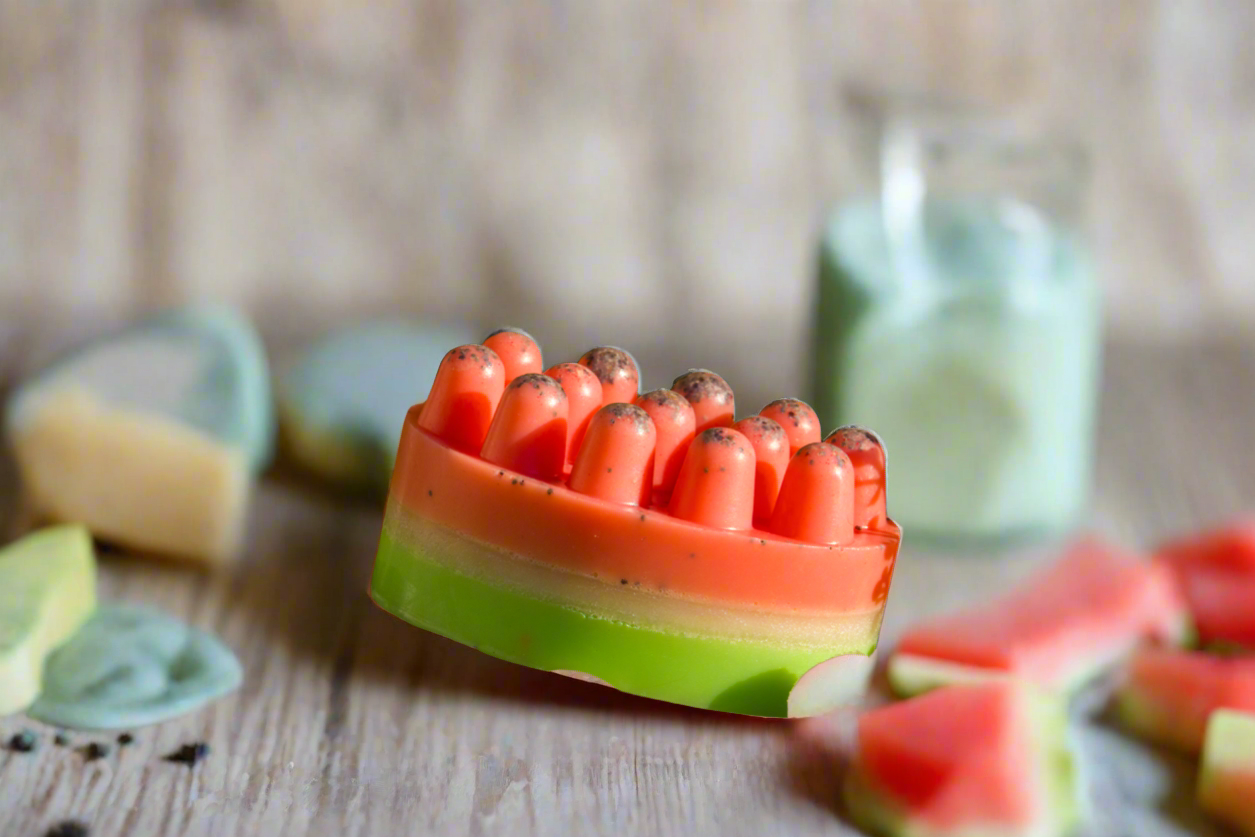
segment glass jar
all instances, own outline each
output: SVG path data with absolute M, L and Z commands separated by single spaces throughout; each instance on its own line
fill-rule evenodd
M 959 110 L 891 107 L 880 116 L 878 191 L 840 205 L 831 217 L 821 244 L 815 390 L 816 406 L 825 427 L 857 422 L 880 433 L 892 460 L 892 514 L 912 537 L 944 541 L 1001 540 L 1062 533 L 1079 521 L 1088 500 L 1101 344 L 1100 294 L 1078 224 L 1084 162 L 1077 148 L 1024 133 L 1022 127 Z

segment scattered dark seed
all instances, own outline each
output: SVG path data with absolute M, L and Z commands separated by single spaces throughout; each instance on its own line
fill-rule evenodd
M 640 517 L 640 521 L 643 522 L 646 520 L 646 516 L 643 514 L 641 514 Z
M 24 753 L 29 753 L 35 751 L 38 745 L 38 738 L 31 730 L 24 730 L 13 735 L 8 742 L 8 749 L 15 752 Z
M 696 558 L 696 553 L 694 552 L 690 552 L 689 555 L 690 558 Z
M 82 749 L 84 756 L 87 761 L 94 761 L 109 755 L 111 751 L 110 745 L 106 743 L 96 742 L 92 742 Z
M 165 760 L 170 762 L 186 764 L 189 768 L 193 767 L 200 761 L 207 757 L 210 751 L 209 746 L 203 742 L 182 745 L 179 750 L 166 756 Z
M 503 470 L 499 470 L 498 475 L 499 477 L 504 475 L 504 471 Z
M 607 470 L 606 468 L 607 473 L 611 473 L 613 469 L 611 468 L 613 467 L 607 467 Z
M 429 497 L 432 497 L 433 495 L 433 491 L 430 489 L 428 489 L 427 493 Z
M 625 585 L 629 582 L 625 578 L 620 580 L 621 585 Z
M 90 831 L 88 826 L 78 821 L 71 820 L 67 820 L 54 825 L 45 832 L 45 837 L 88 837 Z
M 517 485 L 520 481 L 516 478 L 512 478 L 511 483 L 513 485 Z
M 553 488 L 549 488 L 547 491 L 548 496 L 549 495 L 552 495 L 554 492 Z
M 129 733 L 122 733 L 117 738 L 117 743 L 121 746 L 128 746 L 134 742 L 134 737 Z

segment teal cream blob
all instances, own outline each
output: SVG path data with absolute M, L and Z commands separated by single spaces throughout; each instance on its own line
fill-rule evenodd
M 242 681 L 242 669 L 236 657 L 220 640 L 157 611 L 126 605 L 102 606 L 69 642 L 49 656 L 44 672 L 44 691 L 28 712 L 32 717 L 49 724 L 73 729 L 106 730 L 131 728 L 157 723 L 191 712 L 236 689 Z

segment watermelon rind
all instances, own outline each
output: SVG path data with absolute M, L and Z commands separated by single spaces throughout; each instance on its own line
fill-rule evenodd
M 1255 796 L 1240 789 L 1255 784 L 1255 715 L 1231 710 L 1220 709 L 1209 715 L 1197 788 L 1197 796 L 1200 806 L 1210 814 L 1239 828 L 1244 834 L 1255 835 Z
M 950 830 L 937 829 L 916 820 L 902 806 L 875 787 L 875 783 L 856 766 L 848 773 L 844 786 L 844 799 L 849 816 L 860 828 L 884 837 L 1064 837 L 1073 833 L 1082 822 L 1084 810 L 1080 795 L 1081 779 L 1064 701 L 1025 685 L 1023 692 L 1026 703 L 1024 717 L 1031 726 L 1033 747 L 1038 759 L 1038 775 L 1043 783 L 1042 792 L 1042 817 L 1025 827 L 1009 829 L 997 826 L 966 824 Z
M 897 652 L 890 657 L 887 667 L 887 677 L 891 690 L 899 697 L 912 697 L 942 686 L 982 682 L 1016 676 L 1030 680 L 1038 688 L 1066 697 L 1074 695 L 1106 671 L 1115 667 L 1125 660 L 1140 643 L 1140 638 L 1121 642 L 1095 653 L 1065 670 L 1064 676 L 1056 680 L 1038 680 L 1031 677 L 1029 672 L 1014 673 L 1005 670 L 980 667 L 916 654 Z M 1168 638 L 1173 646 L 1188 647 L 1192 645 L 1196 636 L 1189 619 L 1182 619 Z

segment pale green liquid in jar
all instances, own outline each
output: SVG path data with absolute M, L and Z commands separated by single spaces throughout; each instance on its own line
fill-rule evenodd
M 938 540 L 998 540 L 1061 532 L 1079 520 L 1088 497 L 1101 328 L 1097 289 L 1077 237 L 1039 221 L 1031 235 L 1007 223 L 1006 208 L 966 201 L 929 206 L 920 247 L 909 257 L 890 248 L 876 202 L 850 204 L 835 216 L 822 246 L 817 346 L 816 406 L 825 427 L 855 422 L 880 433 L 889 455 L 889 513 L 914 537 Z

